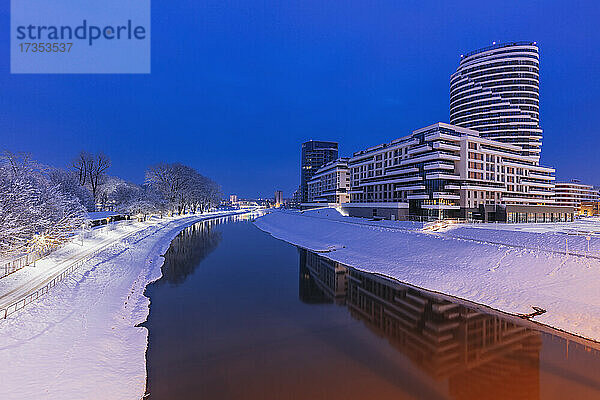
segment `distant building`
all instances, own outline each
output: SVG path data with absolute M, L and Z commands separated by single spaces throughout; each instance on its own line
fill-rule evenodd
M 280 207 L 284 205 L 283 191 L 279 190 L 277 190 L 276 192 L 275 190 L 274 199 L 275 207 Z
M 539 166 L 533 157 L 523 155 L 519 147 L 482 137 L 476 131 L 443 123 L 436 124 L 416 130 L 411 135 L 355 153 L 348 161 L 351 176 L 350 201 L 342 206 L 352 216 L 377 217 L 392 219 L 406 219 L 410 217 L 424 217 L 433 219 L 454 218 L 476 219 L 485 221 L 536 222 L 567 221 L 573 219 L 573 207 L 554 204 L 554 168 Z
M 308 207 L 338 205 L 349 201 L 350 175 L 348 165 L 348 158 L 340 158 L 324 165 L 316 171 L 316 173 L 308 183 L 308 198 L 306 203 L 302 203 L 302 207 Z
M 592 215 L 594 208 L 594 204 L 598 204 L 600 200 L 599 192 L 590 185 L 583 184 L 578 180 L 573 180 L 570 182 L 559 182 L 555 183 L 556 203 L 558 205 L 573 207 L 576 214 L 581 214 Z M 582 206 L 585 202 L 586 208 L 585 206 L 586 213 L 583 213 Z
M 300 198 L 301 202 L 308 202 L 308 183 L 312 178 L 318 169 L 325 164 L 338 158 L 338 142 L 318 141 L 311 140 L 302 144 L 301 149 L 301 171 Z
M 239 208 L 254 207 L 263 207 L 266 205 L 261 200 L 257 199 L 239 199 L 236 203 L 236 204 Z
M 238 200 L 237 195 L 230 195 L 230 203 L 235 204 L 239 201 Z
M 522 149 L 522 155 L 535 157 L 539 161 L 541 149 L 542 135 L 539 118 L 539 50 L 536 42 L 511 42 L 497 44 L 462 55 L 457 71 L 451 76 L 450 87 L 450 123 L 459 126 L 478 131 L 481 136 L 512 144 Z

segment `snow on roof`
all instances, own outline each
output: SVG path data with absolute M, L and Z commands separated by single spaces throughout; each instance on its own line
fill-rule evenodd
M 97 212 L 88 212 L 88 219 L 91 220 L 95 220 L 107 218 L 113 216 L 121 215 L 121 214 L 113 212 L 107 211 L 99 211 Z

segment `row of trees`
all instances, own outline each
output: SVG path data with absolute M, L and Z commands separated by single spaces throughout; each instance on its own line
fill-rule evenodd
M 169 164 L 161 163 L 149 168 L 146 172 L 146 184 L 163 195 L 165 199 L 172 209 L 181 214 L 189 211 L 194 212 L 203 212 L 210 208 L 217 206 L 220 201 L 221 195 L 219 186 L 212 180 L 202 175 L 192 168 L 181 164 Z
M 138 185 L 106 174 L 111 164 L 109 158 L 103 154 L 93 154 L 81 152 L 68 170 L 45 166 L 35 162 L 27 155 L 6 153 L 0 159 L 0 254 L 25 251 L 28 246 L 41 241 L 44 245 L 60 243 L 83 226 L 89 211 L 106 210 L 132 215 L 168 214 L 205 211 L 220 204 L 221 194 L 218 185 L 192 168 L 181 164 L 169 164 L 161 163 L 148 168 L 145 175 L 145 183 Z

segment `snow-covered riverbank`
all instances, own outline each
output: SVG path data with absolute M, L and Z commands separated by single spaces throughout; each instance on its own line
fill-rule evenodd
M 34 303 L 0 321 L 0 399 L 122 399 L 135 400 L 143 397 L 146 381 L 145 355 L 148 333 L 145 328 L 135 326 L 146 320 L 149 310 L 149 300 L 143 295 L 146 285 L 161 277 L 162 255 L 168 248 L 171 241 L 183 228 L 204 219 L 232 214 L 231 211 L 171 219 L 152 224 L 105 249 Z
M 332 209 L 302 212 L 275 212 L 257 219 L 255 225 L 275 237 L 312 250 L 323 252 L 326 257 L 367 272 L 379 273 L 422 288 L 440 292 L 484 305 L 512 314 L 531 313 L 534 305 L 548 311 L 531 320 L 600 342 L 600 235 L 600 221 L 590 221 L 541 226 L 524 225 L 492 225 L 458 226 L 443 232 L 425 232 L 420 224 L 409 222 L 376 221 L 342 216 Z

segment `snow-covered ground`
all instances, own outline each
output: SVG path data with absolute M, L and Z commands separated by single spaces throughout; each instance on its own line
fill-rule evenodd
M 37 301 L 0 321 L 0 399 L 112 399 L 139 400 L 144 394 L 146 379 L 145 353 L 147 345 L 147 329 L 135 326 L 146 320 L 149 310 L 149 301 L 143 294 L 146 284 L 161 277 L 162 254 L 168 249 L 171 240 L 185 227 L 204 219 L 237 213 L 228 211 L 124 225 L 92 239 L 85 240 L 83 246 L 76 243 L 69 244 L 55 252 L 46 260 L 38 261 L 35 267 L 27 267 L 0 281 L 0 296 L 9 295 L 14 289 L 38 282 L 38 278 L 61 263 L 65 264 L 100 246 L 105 248 Z
M 425 231 L 422 224 L 411 222 L 377 221 L 341 216 L 334 208 L 301 212 L 274 212 L 256 220 L 254 224 L 275 237 L 306 248 L 324 253 L 325 257 L 368 272 L 380 273 L 410 284 L 429 290 L 437 291 L 513 314 L 530 313 L 534 305 L 548 311 L 531 320 L 600 342 L 600 234 L 600 221 L 591 219 L 559 224 L 482 224 L 456 225 L 442 231 Z

